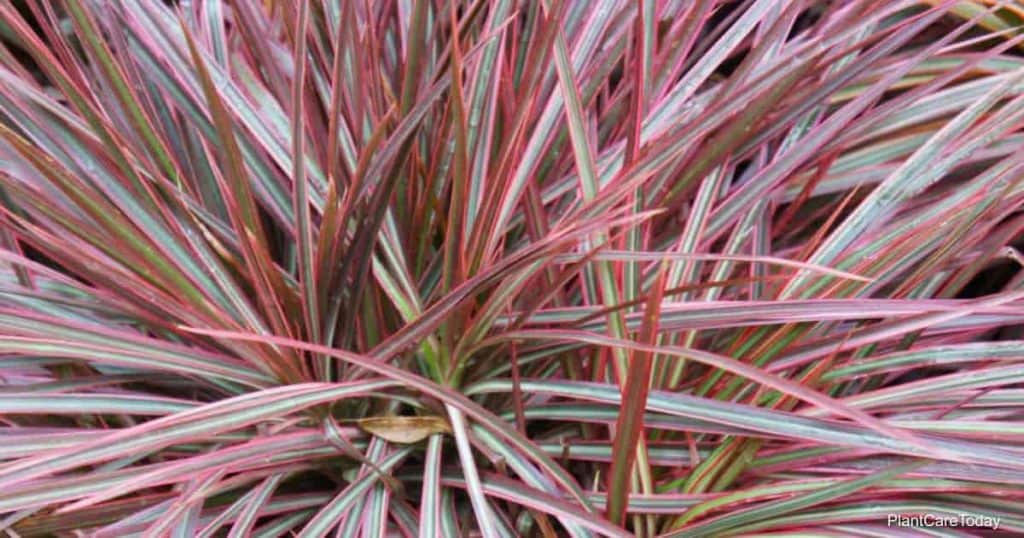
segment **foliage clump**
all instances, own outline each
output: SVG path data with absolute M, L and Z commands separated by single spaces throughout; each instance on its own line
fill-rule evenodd
M 885 535 L 891 514 L 967 514 L 1024 533 L 1023 277 L 1017 252 L 1024 223 L 1024 60 L 1020 57 L 1022 8 L 1008 2 L 752 1 L 219 1 L 3 0 L 0 14 L 0 529 L 22 536 L 716 536 L 785 532 L 853 536 Z

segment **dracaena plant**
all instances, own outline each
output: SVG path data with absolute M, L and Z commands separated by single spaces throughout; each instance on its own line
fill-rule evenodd
M 1024 228 L 1024 67 L 1020 5 L 997 1 L 641 0 L 180 0 L 0 0 L 0 530 L 12 536 L 485 536 L 721 536 L 764 533 L 858 536 L 892 535 L 891 515 L 970 515 L 1010 532 L 1024 532 L 1024 278 L 1015 246 Z

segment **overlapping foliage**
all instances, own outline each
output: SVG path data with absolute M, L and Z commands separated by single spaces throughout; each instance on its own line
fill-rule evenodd
M 885 515 L 897 513 L 974 514 L 1000 518 L 1000 529 L 1024 533 L 1024 338 L 1024 278 L 1016 248 L 1024 223 L 1024 68 L 1020 6 L 1007 2 L 746 0 L 226 1 L 0 0 L 0 258 L 0 529 L 22 536 L 462 536 L 710 536 L 797 531 L 821 535 L 892 536 Z

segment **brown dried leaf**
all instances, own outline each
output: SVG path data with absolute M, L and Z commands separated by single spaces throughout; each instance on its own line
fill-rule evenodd
M 419 442 L 436 433 L 451 433 L 450 427 L 446 420 L 438 416 L 392 416 L 390 417 L 374 417 L 359 419 L 357 423 L 358 427 L 367 432 L 390 442 L 401 444 L 411 444 Z

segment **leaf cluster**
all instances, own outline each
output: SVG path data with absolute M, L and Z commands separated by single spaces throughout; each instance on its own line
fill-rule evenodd
M 1024 228 L 1024 64 L 1019 3 L 994 1 L 564 0 L 224 1 L 0 0 L 0 530 L 19 536 L 574 536 L 887 535 L 887 514 L 970 514 L 1000 519 L 1000 530 L 1024 533 L 1024 262 L 1018 252 Z

